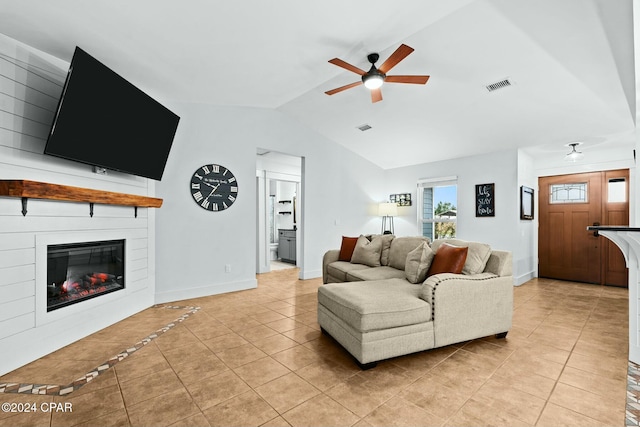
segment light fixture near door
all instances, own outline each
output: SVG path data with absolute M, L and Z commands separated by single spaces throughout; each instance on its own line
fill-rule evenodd
M 577 147 L 583 143 L 581 142 L 573 142 L 566 145 L 571 148 L 571 152 L 565 155 L 565 161 L 570 162 L 576 162 L 581 160 L 584 158 L 584 154 L 580 151 L 577 151 L 576 148 Z

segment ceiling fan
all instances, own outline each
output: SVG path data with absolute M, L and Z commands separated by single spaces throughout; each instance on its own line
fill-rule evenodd
M 332 95 L 363 84 L 371 91 L 371 98 L 373 103 L 383 100 L 380 88 L 384 82 L 395 83 L 422 84 L 426 84 L 430 76 L 422 75 L 402 75 L 388 76 L 387 73 L 402 60 L 414 51 L 414 49 L 402 43 L 380 67 L 376 68 L 375 64 L 379 58 L 379 54 L 373 52 L 367 56 L 368 61 L 372 64 L 371 68 L 367 72 L 338 58 L 331 59 L 328 62 L 353 72 L 361 76 L 361 81 L 356 82 L 324 92 L 328 95 Z

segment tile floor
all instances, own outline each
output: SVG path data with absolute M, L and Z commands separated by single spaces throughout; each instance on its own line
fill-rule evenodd
M 321 334 L 316 321 L 316 290 L 321 280 L 297 281 L 297 268 L 258 275 L 258 289 L 177 302 L 177 308 L 153 307 L 23 367 L 0 377 L 1 384 L 35 384 L 37 389 L 46 392 L 46 385 L 64 385 L 83 377 L 71 393 L 42 395 L 0 392 L 0 401 L 16 408 L 36 408 L 30 413 L 0 412 L 0 426 L 363 426 L 621 426 L 632 422 L 626 417 L 628 352 L 628 291 L 623 289 L 541 279 L 535 279 L 514 289 L 514 323 L 506 341 L 491 337 L 384 361 L 372 370 L 360 371 L 347 353 L 331 339 Z M 184 315 L 181 322 L 172 321 Z
M 273 271 L 287 269 L 296 268 L 296 265 L 292 263 L 285 262 L 276 260 L 271 260 L 270 263 L 270 270 Z

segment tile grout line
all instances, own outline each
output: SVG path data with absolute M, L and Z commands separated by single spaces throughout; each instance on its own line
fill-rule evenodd
M 194 306 L 160 306 L 156 305 L 151 308 L 178 309 L 187 309 L 188 311 L 176 319 L 137 342 L 132 346 L 125 349 L 120 352 L 84 375 L 78 378 L 71 383 L 66 385 L 19 383 L 12 382 L 0 383 L 0 393 L 26 394 L 39 395 L 65 396 L 80 388 L 108 370 L 138 350 L 144 347 L 152 341 L 159 337 L 200 310 L 200 307 Z
M 116 381 L 118 389 L 118 392 L 122 401 L 123 408 L 130 426 L 132 425 L 130 416 L 129 409 L 126 404 L 122 390 L 122 385 L 121 385 L 117 370 L 114 370 L 114 374 Z M 92 420 L 88 420 L 89 422 Z

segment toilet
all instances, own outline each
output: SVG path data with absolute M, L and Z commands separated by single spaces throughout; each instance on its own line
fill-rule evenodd
M 271 243 L 270 246 L 270 260 L 277 260 L 278 258 L 278 243 Z

